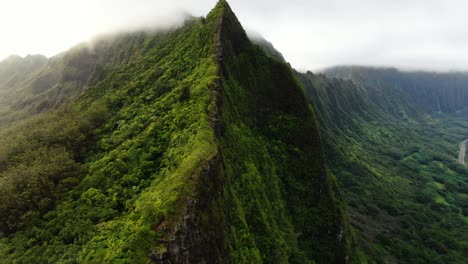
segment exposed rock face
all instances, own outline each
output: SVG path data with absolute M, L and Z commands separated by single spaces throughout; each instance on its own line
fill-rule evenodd
M 198 199 L 194 199 L 187 201 L 186 207 L 181 215 L 180 221 L 173 227 L 169 230 L 161 230 L 166 232 L 169 231 L 172 235 L 170 240 L 159 240 L 158 243 L 165 246 L 165 250 L 161 252 L 150 252 L 148 256 L 151 261 L 155 263 L 170 264 L 179 263 L 184 264 L 197 263 L 195 264 L 217 263 L 222 255 L 221 249 L 222 241 L 222 231 L 216 223 L 210 222 L 207 223 L 202 221 L 203 216 L 209 212 L 209 206 L 213 199 L 213 193 L 211 188 L 221 187 L 216 185 L 220 184 L 218 167 L 220 163 L 220 157 L 214 157 L 211 161 L 206 163 L 201 169 L 197 177 L 200 179 L 198 188 L 199 192 Z

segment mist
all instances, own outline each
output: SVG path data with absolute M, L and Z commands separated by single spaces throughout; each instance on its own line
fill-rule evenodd
M 50 57 L 62 52 L 82 42 L 91 42 L 95 39 L 107 35 L 138 30 L 164 30 L 179 26 L 193 12 L 189 12 L 184 3 L 190 1 L 174 1 L 176 2 L 141 0 L 134 1 L 128 0 L 99 0 L 95 1 L 91 0 L 70 1 L 48 0 L 39 1 L 27 0 L 19 0 L 17 1 L 0 1 L 0 31 L 1 35 L 0 50 L 0 60 L 14 54 L 24 57 L 29 54 L 42 54 Z M 195 12 L 201 14 L 210 11 L 208 7 L 206 10 Z
M 468 10 L 468 2 L 460 0 L 416 0 L 412 1 L 358 0 L 352 1 L 338 0 L 320 1 L 292 0 L 288 1 L 266 0 L 230 0 L 229 2 L 244 27 L 260 34 L 274 45 L 294 67 L 300 70 L 318 70 L 336 65 L 391 66 L 406 70 L 435 70 L 439 71 L 460 70 L 468 70 L 468 23 L 465 18 L 465 10 Z M 40 53 L 48 56 L 52 56 L 94 36 L 119 31 L 127 31 L 145 28 L 169 28 L 179 24 L 188 13 L 194 16 L 205 16 L 216 3 L 216 0 L 176 0 L 170 1 L 152 0 L 99 0 L 65 1 L 53 0 L 35 1 L 20 0 L 16 1 L 1 1 L 0 6 L 0 20 L 2 39 L 0 46 L 0 59 L 12 54 L 24 55 Z

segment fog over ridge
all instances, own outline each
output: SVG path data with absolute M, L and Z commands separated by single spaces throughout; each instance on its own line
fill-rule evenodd
M 266 0 L 230 0 L 229 2 L 244 27 L 259 33 L 274 45 L 295 68 L 315 71 L 336 65 L 392 66 L 407 70 L 436 70 L 440 71 L 461 70 L 468 70 L 468 22 L 465 18 L 465 12 L 468 8 L 468 2 L 460 0 L 415 0 L 411 1 L 359 0 L 352 1 L 340 0 L 319 1 L 293 0 L 288 1 Z M 195 16 L 205 16 L 216 3 L 216 0 L 174 0 L 170 1 L 154 0 L 71 0 L 67 1 L 53 0 L 36 1 L 32 0 L 0 1 L 0 30 L 2 37 L 0 44 L 0 60 L 11 54 L 23 56 L 30 54 L 43 54 L 50 57 L 63 51 L 94 36 L 118 31 L 154 27 L 167 27 L 181 22 L 185 14 L 189 13 Z

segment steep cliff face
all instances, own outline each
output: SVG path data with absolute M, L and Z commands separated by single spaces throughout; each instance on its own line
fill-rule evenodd
M 219 81 L 213 91 L 217 106 L 213 116 L 213 126 L 219 144 L 215 162 L 206 173 L 200 187 L 203 191 L 193 203 L 198 205 L 191 215 L 185 217 L 196 222 L 191 228 L 184 228 L 185 235 L 175 238 L 167 253 L 167 263 L 177 263 L 182 260 L 187 263 L 315 263 L 348 263 L 351 239 L 343 204 L 337 196 L 333 178 L 327 173 L 324 163 L 320 136 L 312 109 L 288 66 L 271 59 L 249 41 L 239 22 L 226 2 L 221 1 L 207 18 L 216 20 L 218 24 L 215 53 L 218 63 Z M 180 258 L 180 247 L 185 248 L 184 258 Z M 197 239 L 188 239 L 194 235 Z
M 35 102 L 39 94 L 54 101 L 54 86 L 69 84 L 73 92 L 63 101 L 12 128 L 2 131 L 0 154 L 0 220 L 2 226 L 0 241 L 0 255 L 5 263 L 25 262 L 46 263 L 149 263 L 347 263 L 350 257 L 351 239 L 345 210 L 331 173 L 326 169 L 320 134 L 314 113 L 309 102 L 288 65 L 269 57 L 248 39 L 242 27 L 227 3 L 221 0 L 206 18 L 193 19 L 177 30 L 160 33 L 128 35 L 109 42 L 102 42 L 93 49 L 79 47 L 52 60 L 32 80 L 21 101 Z M 45 83 L 37 94 L 37 79 L 53 80 Z
M 455 72 L 451 73 L 421 72 L 405 72 L 390 68 L 376 68 L 351 66 L 352 67 L 336 67 L 326 70 L 325 74 L 330 77 L 334 77 L 352 80 L 358 83 L 385 90 L 391 89 L 402 92 L 408 95 L 414 104 L 428 112 L 440 112 L 451 113 L 457 111 L 466 109 L 468 106 L 468 74 Z
M 27 85 L 28 80 L 39 73 L 43 69 L 47 62 L 47 58 L 40 55 L 35 55 L 33 56 L 29 55 L 23 58 L 16 56 L 11 56 L 0 62 L 0 126 L 6 122 L 6 117 L 11 110 L 12 102 L 12 94 L 17 90 Z
M 222 105 L 220 109 L 221 123 L 224 131 L 220 138 L 221 150 L 224 161 L 224 172 L 230 192 L 228 200 L 236 214 L 227 222 L 236 223 L 233 231 L 226 235 L 229 243 L 229 249 L 234 255 L 233 262 L 244 262 L 251 259 L 268 263 L 306 262 L 314 260 L 319 263 L 336 262 L 346 263 L 349 239 L 343 209 L 336 195 L 332 178 L 328 175 L 325 167 L 320 135 L 313 111 L 304 94 L 288 66 L 270 58 L 248 40 L 247 36 L 227 4 L 221 3 L 224 7 L 221 19 L 220 37 L 221 45 L 220 68 Z M 276 252 L 270 255 L 265 252 Z
M 339 186 L 348 205 L 351 223 L 356 233 L 358 249 L 355 260 L 359 263 L 462 263 L 467 261 L 464 242 L 467 238 L 468 225 L 463 221 L 466 217 L 466 199 L 468 170 L 456 162 L 459 142 L 466 138 L 467 117 L 465 111 L 453 115 L 452 111 L 464 109 L 464 103 L 453 98 L 463 96 L 457 92 L 466 88 L 461 82 L 453 86 L 437 85 L 452 78 L 463 78 L 463 74 L 400 73 L 394 70 L 371 69 L 358 67 L 347 67 L 330 70 L 326 75 L 345 78 L 330 78 L 322 74 L 296 73 L 306 90 L 316 111 L 324 139 L 326 162 L 336 176 Z M 445 106 L 441 115 L 438 102 L 443 101 Z
M 13 89 L 21 85 L 21 82 L 28 78 L 30 76 L 37 74 L 45 65 L 47 61 L 46 57 L 39 55 L 29 55 L 23 58 L 13 55 L 0 62 L 0 91 L 9 90 Z
M 359 125 L 363 122 L 368 122 L 375 120 L 387 119 L 389 121 L 402 121 L 411 123 L 427 121 L 429 116 L 420 106 L 414 103 L 410 96 L 406 93 L 397 89 L 377 87 L 362 83 L 357 83 L 350 79 L 330 78 L 323 74 L 315 74 L 308 72 L 304 74 L 296 72 L 296 76 L 304 86 L 307 94 L 313 100 L 313 104 L 319 116 L 322 129 L 332 130 L 336 133 L 345 132 L 345 130 Z

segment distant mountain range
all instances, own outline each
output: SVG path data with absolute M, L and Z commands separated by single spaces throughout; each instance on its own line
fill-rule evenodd
M 133 32 L 98 39 L 92 44 L 84 44 L 51 58 L 38 55 L 24 57 L 12 56 L 0 62 L 0 257 L 3 263 L 364 263 L 468 263 L 468 169 L 457 161 L 459 143 L 468 138 L 468 73 L 405 72 L 396 69 L 344 66 L 330 68 L 322 73 L 296 72 L 270 42 L 258 36 L 249 38 L 226 1 L 221 0 L 205 18 L 190 18 L 179 28 L 162 32 Z

